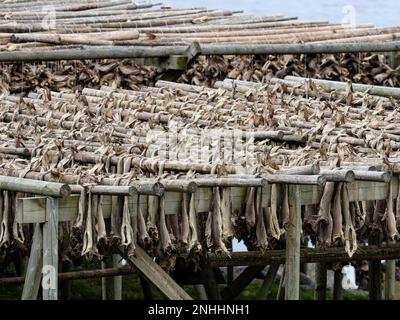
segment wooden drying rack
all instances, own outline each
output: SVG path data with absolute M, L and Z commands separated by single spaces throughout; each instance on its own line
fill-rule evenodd
M 6 190 L 33 193 L 38 196 L 18 199 L 16 220 L 20 223 L 35 223 L 35 228 L 22 297 L 24 299 L 36 299 L 38 294 L 43 266 L 50 266 L 55 273 L 55 286 L 49 289 L 43 289 L 43 300 L 57 300 L 58 250 L 58 223 L 65 221 L 74 221 L 78 211 L 78 196 L 70 194 L 70 187 L 64 184 L 0 176 L 0 188 Z M 270 263 L 285 263 L 286 280 L 285 299 L 290 300 L 299 300 L 299 287 L 300 263 L 309 262 L 332 261 L 400 259 L 400 246 L 394 245 L 381 247 L 377 246 L 364 247 L 350 259 L 342 248 L 335 248 L 301 249 L 301 205 L 319 204 L 323 190 L 320 185 L 311 185 L 289 184 L 289 210 L 290 224 L 287 231 L 286 250 L 268 250 L 264 253 L 258 252 L 243 252 L 233 253 L 231 258 L 209 254 L 210 266 L 214 268 L 225 266 L 248 266 L 247 273 L 254 274 L 254 267 L 258 265 L 258 269 Z M 144 250 L 137 248 L 135 257 L 130 259 L 138 272 L 155 286 L 167 297 L 171 299 L 192 299 L 189 295 L 159 266 L 148 256 Z M 362 181 L 347 182 L 350 201 L 370 201 L 387 199 L 389 184 L 384 182 Z M 196 212 L 208 212 L 212 201 L 212 187 L 201 187 L 195 190 Z M 175 214 L 180 211 L 182 193 L 165 191 L 166 214 Z M 246 193 L 246 187 L 232 187 L 232 203 L 233 209 L 241 209 Z M 111 195 L 104 195 L 103 205 L 104 219 L 110 218 L 111 206 Z M 271 184 L 265 183 L 262 188 L 263 204 L 269 206 Z M 400 185 L 400 179 L 398 175 L 394 175 L 391 179 L 393 197 L 397 197 Z M 238 290 L 243 289 L 248 282 L 244 281 L 245 276 L 235 279 L 231 285 Z M 135 209 L 137 199 L 130 190 L 130 205 Z M 144 196 L 139 196 L 139 205 L 145 209 L 147 205 Z M 251 278 L 247 274 L 247 281 Z

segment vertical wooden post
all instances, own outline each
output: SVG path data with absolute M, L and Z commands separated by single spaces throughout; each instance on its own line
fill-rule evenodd
M 316 284 L 315 295 L 315 300 L 326 300 L 327 282 L 327 264 L 324 262 L 316 264 L 315 275 Z
M 299 185 L 289 185 L 289 225 L 286 237 L 286 256 L 285 297 L 286 300 L 299 300 L 300 265 L 300 250 L 301 228 L 301 206 L 300 189 Z
M 143 293 L 144 297 L 145 300 L 149 301 L 154 300 L 154 299 L 151 287 L 147 280 L 143 277 L 144 276 L 139 275 L 139 278 Z
M 35 225 L 30 254 L 27 268 L 23 290 L 21 300 L 36 300 L 38 295 L 40 284 L 41 277 L 43 256 L 42 254 L 43 244 L 42 229 L 40 224 L 36 223 Z
M 343 291 L 342 282 L 343 276 L 342 272 L 340 268 L 334 270 L 334 281 L 333 296 L 333 300 L 343 300 Z
M 114 277 L 106 277 L 102 278 L 102 300 L 122 300 L 122 276 L 116 276 Z M 106 261 L 102 263 L 102 268 L 117 268 L 121 266 L 119 266 L 120 256 L 114 253 L 111 257 L 107 257 Z
M 48 197 L 46 207 L 46 221 L 43 225 L 43 267 L 42 271 L 43 275 L 42 280 L 43 300 L 57 300 L 58 294 L 58 217 L 59 203 L 58 198 Z
M 386 260 L 385 265 L 385 281 L 384 294 L 385 300 L 393 300 L 395 297 L 395 280 L 396 282 L 395 275 L 396 267 L 395 260 Z
M 194 287 L 198 293 L 199 297 L 199 300 L 207 300 L 207 294 L 205 288 L 203 284 L 196 284 L 198 285 L 194 285 Z
M 382 267 L 381 260 L 369 261 L 369 268 L 368 273 L 369 279 L 368 283 L 369 287 L 369 296 L 370 300 L 382 300 Z M 380 234 L 373 231 L 369 236 L 368 243 L 372 245 L 379 245 L 380 241 Z M 377 201 L 377 206 L 379 205 L 379 201 Z

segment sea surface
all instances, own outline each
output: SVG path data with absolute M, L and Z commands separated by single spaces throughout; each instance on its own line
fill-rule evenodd
M 195 7 L 206 7 L 212 9 L 239 10 L 243 10 L 245 14 L 256 15 L 273 15 L 282 14 L 292 16 L 297 16 L 302 20 L 321 20 L 328 21 L 332 23 L 358 23 L 356 24 L 370 23 L 380 27 L 400 26 L 400 0 L 338 0 L 334 1 L 324 0 L 298 0 L 294 1 L 284 0 L 221 0 L 217 1 L 213 0 L 164 0 L 163 3 L 168 4 L 174 7 L 184 8 Z

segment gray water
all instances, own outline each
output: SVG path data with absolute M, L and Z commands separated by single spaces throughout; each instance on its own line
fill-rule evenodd
M 400 26 L 400 0 L 337 0 L 333 1 L 325 0 L 320 1 L 312 0 L 297 0 L 293 1 L 285 0 L 216 0 L 166 0 L 162 3 L 182 8 L 195 7 L 206 7 L 212 9 L 239 10 L 243 10 L 245 14 L 258 15 L 272 15 L 281 14 L 293 16 L 297 16 L 302 20 L 326 20 L 332 23 L 352 22 L 355 17 L 355 23 L 361 24 L 366 23 L 371 23 L 379 27 Z

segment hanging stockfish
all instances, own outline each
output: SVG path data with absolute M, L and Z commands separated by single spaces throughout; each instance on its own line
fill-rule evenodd
M 386 209 L 386 204 L 387 206 L 386 200 L 377 200 L 376 202 L 375 209 L 373 215 L 372 226 L 372 230 L 377 231 L 381 233 L 384 231 L 385 227 L 384 220 Z
M 189 203 L 191 196 L 190 194 L 184 193 L 182 195 L 182 208 L 179 221 L 180 227 L 180 233 L 179 242 L 184 248 L 188 248 L 189 243 L 190 239 L 190 235 L 189 214 L 189 208 L 190 204 Z
M 159 232 L 157 226 L 159 207 L 159 198 L 156 196 L 148 196 L 148 217 L 147 224 L 148 232 L 150 236 L 151 239 L 156 242 L 159 240 Z
M 251 188 L 247 188 L 245 204 L 245 216 L 247 227 L 249 230 L 255 226 L 256 220 L 256 209 L 255 205 L 256 189 L 255 187 L 249 187 Z
M 123 212 L 124 198 L 125 197 L 117 196 L 111 196 L 111 205 L 112 203 L 111 210 L 111 229 L 110 233 L 111 243 L 116 246 L 118 246 L 121 242 L 122 235 L 121 234 L 121 212 Z M 117 179 L 116 184 L 119 184 L 119 179 Z
M 138 195 L 136 196 L 137 206 L 136 212 L 137 216 L 137 220 L 138 238 L 138 242 L 142 247 L 146 249 L 150 246 L 151 242 L 149 235 L 147 231 L 145 219 L 144 219 L 142 211 L 140 204 L 140 196 Z
M 281 216 L 282 226 L 285 231 L 288 229 L 289 223 L 290 222 L 289 217 L 289 198 L 288 185 L 283 185 L 283 193 L 281 209 Z
M 389 182 L 389 188 L 386 201 L 387 203 L 387 208 L 386 213 L 384 217 L 384 221 L 386 222 L 386 231 L 388 238 L 392 241 L 396 239 L 398 239 L 399 235 L 398 231 L 396 227 L 396 218 L 394 214 L 393 207 L 392 185 L 392 184 L 393 183 Z
M 23 193 L 12 193 L 11 196 L 11 204 L 10 202 L 13 219 L 13 237 L 19 244 L 23 244 L 25 241 L 24 231 L 23 228 L 23 224 L 17 222 L 16 216 L 17 214 L 17 204 L 18 198 L 23 197 Z
M 267 204 L 266 202 L 265 207 L 260 206 L 262 207 L 261 209 L 263 213 L 263 221 L 266 228 L 267 235 L 272 238 L 278 240 L 279 240 L 281 235 L 281 231 L 279 225 L 276 209 L 276 207 L 274 211 L 270 208 L 268 202 Z M 272 184 L 270 190 L 270 198 L 272 202 L 272 188 L 275 187 L 275 195 L 276 193 L 276 184 Z
M 131 219 L 130 200 L 129 196 L 124 196 L 123 214 L 122 218 L 121 233 L 121 244 L 127 252 L 129 257 L 134 255 L 134 251 L 136 247 L 137 231 L 137 219 L 136 215 L 133 219 Z
M 349 202 L 348 189 L 346 184 L 343 184 L 342 189 L 342 211 L 344 223 L 345 227 L 344 228 L 345 250 L 351 258 L 356 251 L 357 249 L 357 243 L 356 232 L 351 219 L 349 206 Z
M 344 239 L 343 226 L 342 203 L 341 197 L 343 185 L 343 183 L 341 182 L 337 184 L 337 186 L 336 191 L 334 197 L 332 211 L 332 220 L 333 224 L 332 229 L 332 239 L 333 243 L 337 244 L 341 244 L 342 243 Z
M 307 234 L 311 235 L 315 235 L 316 233 L 316 223 L 317 209 L 317 205 L 307 205 L 305 206 L 303 224 L 303 229 Z
M 72 230 L 72 223 L 70 222 L 62 222 L 61 221 L 60 226 L 59 245 L 61 257 L 61 261 L 64 262 L 71 262 L 72 250 L 71 240 Z
M 75 220 L 73 228 L 79 231 L 80 232 L 84 224 L 87 210 L 88 197 L 87 196 L 87 188 L 83 187 L 80 193 L 80 196 L 78 204 L 78 212 L 76 220 Z
M 211 209 L 209 212 L 206 224 L 206 236 L 207 246 L 213 249 L 216 254 L 225 254 L 229 256 L 229 252 L 224 243 L 222 237 L 222 230 L 223 232 L 222 221 L 221 204 L 220 187 L 213 187 L 212 204 Z
M 97 197 L 97 208 L 96 213 L 97 211 L 96 218 L 96 225 L 97 241 L 97 245 L 102 248 L 102 253 L 104 253 L 107 240 L 106 228 L 104 218 L 103 209 L 102 204 L 104 196 L 102 195 L 101 195 Z
M 172 242 L 172 243 L 176 244 L 177 243 L 179 238 L 180 238 L 180 234 L 178 218 L 176 214 L 171 214 L 166 216 L 166 222 Z
M 234 234 L 232 219 L 232 211 L 231 192 L 231 188 L 227 187 L 223 188 L 221 188 L 221 203 L 222 225 L 222 237 L 224 242 L 230 241 Z
M 159 205 L 159 211 L 160 217 L 159 221 L 160 241 L 162 251 L 167 254 L 171 254 L 174 248 L 172 242 L 166 223 L 165 206 L 165 197 L 161 195 Z
M 88 205 L 85 230 L 83 237 L 83 241 L 82 256 L 87 256 L 88 258 L 99 257 L 99 254 L 97 249 L 96 240 L 96 228 L 95 230 L 96 215 L 97 213 L 95 209 L 98 206 L 95 200 L 96 196 L 92 195 L 89 187 L 88 194 Z
M 331 244 L 333 224 L 331 212 L 331 203 L 334 195 L 335 183 L 333 182 L 327 182 L 324 188 L 324 191 L 320 203 L 320 207 L 317 220 L 317 233 L 318 241 L 323 245 L 327 245 Z
M 10 233 L 9 229 L 10 225 L 10 212 L 9 195 L 9 191 L 0 191 L 0 203 L 1 215 L 2 221 L 1 219 L 0 247 L 7 247 L 10 243 L 11 238 L 10 237 Z
M 266 221 L 264 217 L 262 198 L 262 188 L 257 188 L 256 195 L 256 232 L 255 230 L 256 235 L 255 244 L 254 242 L 255 247 L 262 251 L 266 250 L 268 246 L 268 241 L 266 229 L 266 224 L 265 226 Z
M 192 252 L 196 253 L 200 253 L 202 249 L 198 236 L 198 230 L 197 215 L 195 203 L 195 195 L 191 194 L 189 202 L 189 226 L 190 230 L 189 241 L 189 251 Z
M 127 250 L 128 256 L 133 256 L 136 247 L 138 235 L 138 227 L 137 212 L 132 212 L 131 214 L 130 196 L 124 196 L 124 200 L 122 220 L 121 229 L 121 245 Z M 123 164 L 123 172 L 128 173 L 130 169 L 132 160 L 131 157 L 125 157 Z M 134 209 L 136 211 L 136 206 Z

